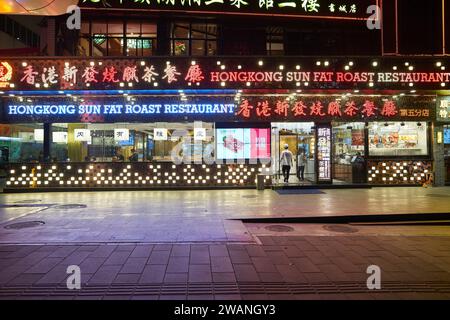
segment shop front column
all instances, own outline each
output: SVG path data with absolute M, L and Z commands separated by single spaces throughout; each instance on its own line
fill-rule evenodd
M 51 123 L 44 123 L 43 128 L 44 126 L 44 131 L 43 150 L 43 158 L 45 162 L 51 161 L 51 157 L 52 131 L 52 127 Z
M 434 169 L 434 186 L 445 186 L 445 178 L 446 172 L 444 154 L 443 132 L 444 130 L 443 125 L 433 124 L 433 136 L 432 141 L 433 139 L 432 145 L 433 149 Z

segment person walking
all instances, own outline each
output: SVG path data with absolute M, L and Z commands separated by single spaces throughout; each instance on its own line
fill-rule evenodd
M 289 149 L 289 145 L 285 143 L 284 149 L 281 154 L 280 162 L 282 167 L 282 173 L 284 178 L 284 182 L 287 183 L 289 182 L 290 171 L 291 167 L 293 164 L 293 155 L 291 151 Z
M 303 150 L 304 149 L 299 149 L 299 151 L 297 157 L 297 176 L 299 180 L 304 181 L 304 174 L 306 162 L 306 156 Z

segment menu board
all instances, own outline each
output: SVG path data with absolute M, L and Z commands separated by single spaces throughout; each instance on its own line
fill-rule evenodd
M 318 182 L 329 182 L 332 180 L 331 173 L 331 128 L 327 127 L 318 127 L 317 132 L 317 147 L 318 169 Z
M 270 129 L 262 128 L 264 129 L 256 128 L 235 128 L 231 129 L 225 128 L 227 129 L 217 129 L 216 135 L 217 139 L 217 159 L 265 159 L 270 158 Z

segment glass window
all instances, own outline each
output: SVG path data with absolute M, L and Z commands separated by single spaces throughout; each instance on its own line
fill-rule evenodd
M 350 123 L 334 123 L 333 126 L 333 176 L 334 182 L 349 183 L 365 183 L 365 172 L 364 167 L 365 161 L 364 157 L 365 153 L 365 124 L 360 122 L 352 122 Z
M 83 22 L 81 35 L 78 46 L 78 51 L 79 55 L 106 56 L 120 56 L 125 54 L 127 56 L 151 56 L 154 52 L 156 44 L 157 28 L 156 24 L 147 23 L 143 23 L 139 20 L 129 21 L 114 20 L 110 21 L 104 20 L 98 20 L 90 22 Z M 90 47 L 92 42 L 92 50 Z
M 189 40 L 183 40 L 177 39 L 172 41 L 172 51 L 174 55 L 188 55 L 189 53 Z
M 2 162 L 32 162 L 43 161 L 43 139 L 44 137 L 42 124 L 16 124 L 12 125 L 8 124 L 2 124 L 0 127 L 0 146 Z
M 201 40 L 192 40 L 192 46 L 191 55 L 205 55 L 205 41 Z
M 204 23 L 176 23 L 172 25 L 171 41 L 172 53 L 174 55 L 215 55 L 217 52 L 217 25 Z
M 284 53 L 284 32 L 282 28 L 276 27 L 267 27 L 266 32 L 266 50 L 268 55 L 283 55 Z
M 365 123 L 351 122 L 353 123 L 337 123 L 333 125 L 333 134 L 334 154 L 335 158 L 334 162 L 338 164 L 344 164 L 348 165 L 352 163 L 352 159 L 356 156 L 359 155 L 363 156 L 365 151 Z
M 385 123 L 379 122 L 369 123 L 369 156 L 424 156 L 428 155 L 428 127 L 426 122 L 408 122 L 404 123 L 396 122 L 389 122 Z
M 124 47 L 123 42 L 124 44 L 123 38 L 108 38 L 108 55 L 111 56 L 119 56 L 123 54 L 123 49 Z
M 204 141 L 197 141 L 193 140 L 194 128 L 194 123 L 126 123 L 104 124 L 91 124 L 74 123 L 70 124 L 53 124 L 52 160 L 57 161 L 70 161 L 74 162 L 91 161 L 103 162 L 118 161 L 171 161 L 174 154 L 188 161 L 201 161 L 203 153 L 213 142 L 213 124 L 203 123 L 207 135 Z M 154 138 L 154 128 L 167 129 L 167 138 L 160 140 Z M 84 136 L 79 135 L 80 131 L 84 131 Z
M 90 36 L 90 23 L 88 21 L 84 21 L 83 23 L 82 21 L 81 28 L 81 35 L 84 36 Z
M 108 24 L 106 20 L 100 20 L 92 22 L 92 30 L 91 28 L 92 35 L 102 35 L 106 36 L 108 33 Z
M 144 37 L 152 37 L 156 38 L 157 32 L 157 28 L 156 24 L 144 23 L 142 23 L 141 26 L 141 36 Z
M 52 135 L 51 154 L 51 158 L 53 162 L 61 162 L 70 160 L 68 156 L 68 125 L 61 123 L 52 124 Z
M 133 37 L 140 36 L 141 34 L 141 25 L 140 23 L 130 22 L 126 24 L 126 33 L 127 37 Z
M 208 56 L 217 55 L 217 42 L 215 41 L 207 41 L 207 54 Z
M 173 31 L 172 37 L 175 38 L 189 38 L 189 24 L 185 23 L 182 24 L 178 23 L 176 24 L 174 24 L 173 27 L 172 31 Z

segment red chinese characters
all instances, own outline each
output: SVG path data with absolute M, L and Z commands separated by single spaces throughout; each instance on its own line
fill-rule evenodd
M 258 102 L 256 110 L 256 113 L 258 117 L 270 117 L 271 115 L 271 110 L 268 100 L 262 102 Z
M 24 71 L 23 73 L 24 75 L 21 79 L 20 81 L 23 82 L 25 81 L 28 84 L 34 85 L 35 83 L 35 78 L 38 74 L 38 72 L 34 71 L 33 66 L 29 65 L 28 65 Z
M 123 78 L 122 76 L 123 81 L 127 82 L 136 81 L 134 82 L 139 82 L 139 80 L 137 76 L 137 66 L 128 66 L 127 68 L 126 66 L 123 72 Z
M 84 81 L 85 83 L 89 83 L 93 82 L 97 83 L 98 81 L 96 78 L 96 76 L 99 72 L 95 70 L 96 69 L 92 66 L 88 67 L 86 67 L 82 76 L 83 79 L 84 77 Z
M 346 114 L 348 116 L 353 117 L 357 114 L 358 108 L 355 103 L 354 101 L 350 101 L 346 103 L 345 106 L 344 114 Z
M 188 70 L 187 74 L 185 78 L 186 81 L 196 83 L 201 82 L 204 78 L 203 73 L 199 65 L 192 65 Z
M 117 72 L 114 66 L 110 66 L 112 67 L 106 67 L 103 73 L 103 82 L 110 82 L 114 83 L 119 82 L 119 80 L 115 78 L 117 73 Z
M 268 99 L 262 100 L 244 99 L 238 107 L 237 115 L 244 118 L 275 119 L 298 118 L 315 120 L 316 119 L 344 119 L 348 118 L 365 120 L 370 117 L 374 119 L 379 118 L 391 118 L 396 116 L 405 117 L 427 117 L 431 114 L 427 108 L 423 110 L 406 108 L 400 110 L 393 101 L 387 100 L 382 105 L 377 105 L 376 101 L 370 100 L 364 100 L 360 101 L 348 100 L 343 106 L 339 100 L 325 101 L 318 100 L 312 103 L 301 100 L 294 101 L 284 100 L 272 100 Z
M 276 107 L 274 111 L 277 114 L 282 116 L 287 117 L 289 108 L 289 103 L 286 101 L 277 101 L 276 103 Z
M 342 116 L 341 107 L 339 103 L 340 102 L 334 101 L 332 102 L 330 102 L 328 106 L 328 115 L 333 116 Z
M 251 114 L 251 111 L 254 107 L 251 105 L 250 105 L 248 100 L 246 98 L 241 104 L 239 107 L 239 111 L 238 111 L 237 115 L 240 115 L 244 117 L 245 118 L 250 118 Z
M 364 116 L 369 117 L 376 115 L 376 111 L 378 110 L 375 105 L 373 101 L 366 100 L 364 104 L 363 103 L 363 108 L 361 112 Z
M 307 116 L 306 110 L 309 108 L 302 102 L 304 101 L 297 101 L 299 102 L 295 102 L 293 109 L 292 107 L 293 114 L 294 112 L 294 117 L 305 116 Z
M 310 115 L 320 116 L 322 117 L 326 115 L 323 111 L 323 107 L 324 108 L 321 102 L 319 101 L 316 102 L 311 105 Z
M 391 117 L 397 115 L 398 113 L 397 107 L 393 101 L 389 100 L 386 100 L 384 104 L 381 113 L 381 115 L 387 117 Z

